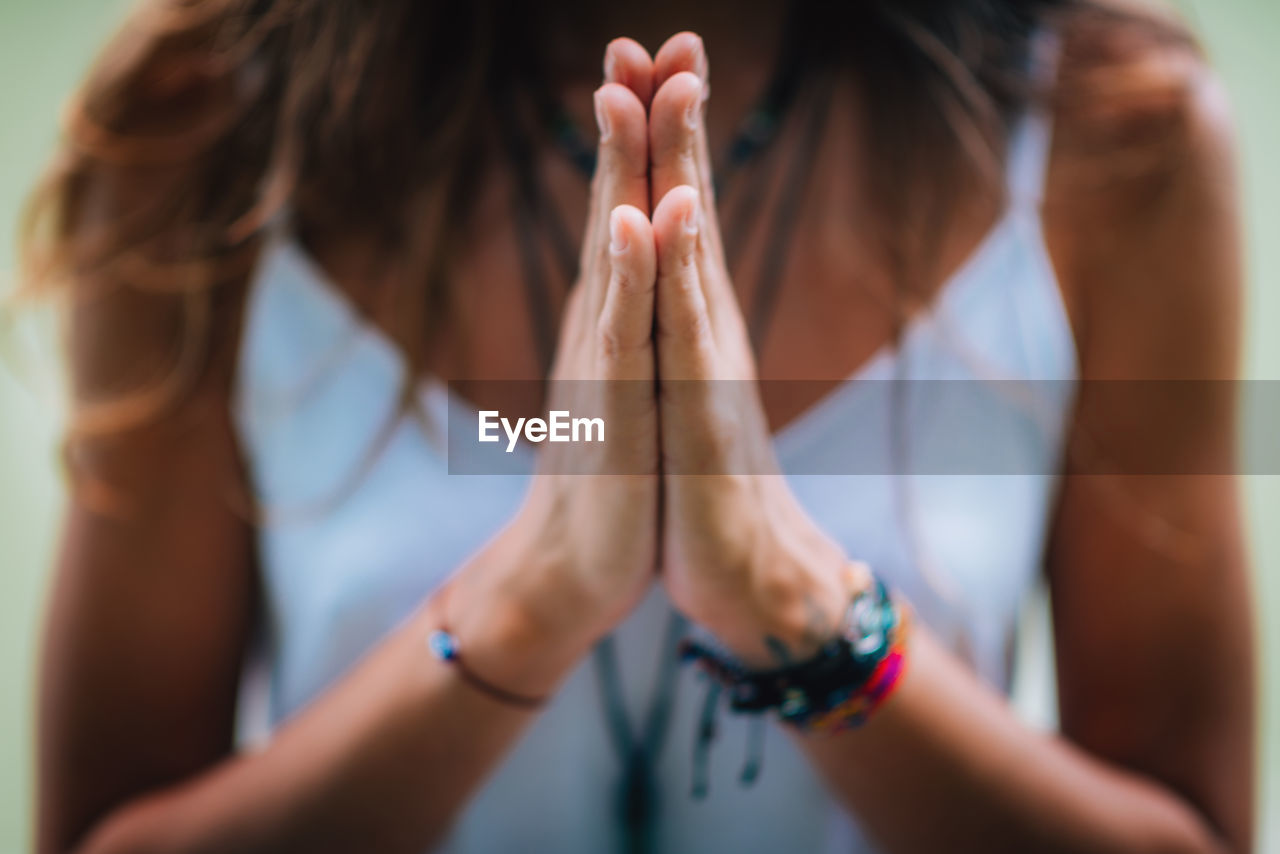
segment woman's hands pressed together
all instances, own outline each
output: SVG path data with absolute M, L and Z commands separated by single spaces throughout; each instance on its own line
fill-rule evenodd
M 523 612 L 563 636 L 567 647 L 580 651 L 626 616 L 657 573 L 677 609 L 711 630 L 742 659 L 764 665 L 812 653 L 833 633 L 854 589 L 867 579 L 808 518 L 777 472 L 767 420 L 755 384 L 755 363 L 720 241 L 703 116 L 708 93 L 706 56 L 699 37 L 684 32 L 669 39 L 653 60 L 637 43 L 619 38 L 606 50 L 606 83 L 594 94 L 601 139 L 578 280 L 568 303 L 552 377 L 551 408 L 604 413 L 611 435 L 608 443 L 544 451 L 526 505 L 507 533 L 532 563 L 515 579 L 502 582 L 507 595 L 519 589 Z

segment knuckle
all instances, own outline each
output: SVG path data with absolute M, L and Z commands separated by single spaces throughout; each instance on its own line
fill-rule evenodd
M 793 573 L 778 566 L 752 566 L 752 562 L 744 554 L 738 558 L 740 572 L 748 576 L 750 583 L 750 592 L 755 603 L 769 609 L 786 610 L 795 603 L 797 590 L 797 581 Z
M 621 264 L 615 263 L 612 266 L 611 275 L 612 279 L 611 288 L 619 291 L 623 293 L 630 293 L 636 289 L 634 277 L 631 271 L 625 266 Z
M 619 339 L 615 332 L 607 326 L 601 326 L 596 336 L 597 354 L 601 359 L 607 362 L 615 361 L 619 356 L 621 347 Z
M 710 335 L 710 323 L 704 312 L 687 312 L 678 316 L 666 331 L 671 335 L 677 336 L 684 340 L 703 341 Z
M 637 275 L 635 271 L 623 267 L 616 264 L 613 270 L 614 288 L 621 293 L 628 296 L 641 295 L 653 290 L 654 283 L 651 277 L 647 279 L 642 275 Z
M 673 180 L 688 184 L 694 183 L 690 176 L 696 174 L 698 166 L 693 135 L 681 132 L 672 132 L 661 137 L 654 146 L 654 160 L 670 171 Z
M 608 364 L 613 364 L 621 361 L 643 349 L 644 344 L 630 341 L 611 326 L 603 323 L 597 331 L 596 340 L 596 354 L 600 360 Z
M 693 297 L 693 292 L 700 289 L 700 278 L 697 247 L 693 245 L 685 246 L 670 245 L 659 248 L 659 289 L 682 303 L 688 303 Z

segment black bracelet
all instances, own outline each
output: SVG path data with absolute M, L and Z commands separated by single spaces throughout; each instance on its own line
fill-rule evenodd
M 731 710 L 741 713 L 758 713 L 774 710 L 783 721 L 800 727 L 839 705 L 864 686 L 890 651 L 899 621 L 898 612 L 883 583 L 877 579 L 872 586 L 859 592 L 850 603 L 838 634 L 807 661 L 767 671 L 752 671 L 717 650 L 691 640 L 682 643 L 681 654 L 684 661 L 697 661 L 713 678 L 727 689 Z

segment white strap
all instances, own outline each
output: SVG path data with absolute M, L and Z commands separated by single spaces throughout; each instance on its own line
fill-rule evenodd
M 1038 210 L 1043 198 L 1050 157 L 1053 120 L 1050 107 L 1042 103 L 1037 103 L 1027 110 L 1015 125 L 1009 144 L 1006 180 L 1011 203 L 1027 210 Z M 1049 91 L 1057 76 L 1060 52 L 1060 39 L 1055 32 L 1045 29 L 1033 36 L 1030 59 L 1033 79 L 1038 90 Z

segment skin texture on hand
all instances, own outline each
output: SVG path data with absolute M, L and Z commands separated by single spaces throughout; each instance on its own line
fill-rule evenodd
M 628 217 L 628 236 L 652 241 L 653 269 L 646 296 L 631 299 L 632 287 L 610 288 L 602 312 L 589 307 L 586 318 L 599 317 L 611 336 L 604 344 L 608 351 L 625 351 L 626 367 L 613 366 L 620 378 L 657 380 L 654 408 L 661 455 L 653 470 L 662 472 L 662 541 L 657 548 L 663 582 L 677 608 L 709 629 L 748 662 L 777 663 L 769 650 L 783 649 L 802 658 L 830 636 L 862 575 L 853 571 L 838 547 L 821 533 L 794 499 L 778 472 L 767 421 L 755 384 L 755 363 L 744 319 L 724 259 L 704 123 L 709 64 L 699 36 L 678 32 L 655 55 L 650 79 L 644 79 L 643 48 L 623 39 L 610 45 L 604 67 L 626 82 L 637 106 L 651 95 L 646 126 L 646 170 L 649 197 L 655 201 L 651 227 L 638 208 L 615 211 Z M 564 342 L 580 341 L 581 305 L 595 306 L 589 291 L 575 294 Z M 599 265 L 599 229 L 594 230 L 584 251 L 584 270 Z M 596 95 L 597 110 L 606 99 L 623 102 L 623 86 L 607 83 Z M 635 305 L 625 329 L 615 329 L 617 306 Z M 593 220 L 612 196 L 594 189 Z M 613 530 L 613 538 L 634 544 L 636 529 Z M 627 494 L 636 507 L 647 507 L 648 492 Z M 604 119 L 601 138 L 607 143 L 618 129 Z M 602 162 L 600 173 L 609 174 L 615 164 Z
M 669 40 L 655 59 L 655 93 L 649 119 L 654 234 L 657 247 L 657 303 L 655 331 L 664 476 L 663 579 L 675 606 L 710 629 L 745 661 L 777 665 L 773 650 L 804 658 L 830 637 L 856 587 L 866 580 L 805 514 L 778 471 L 765 412 L 755 384 L 756 367 L 743 316 L 727 268 L 713 192 L 704 117 L 708 64 L 699 38 L 683 33 Z
M 568 302 L 549 395 L 553 409 L 604 411 L 614 433 L 601 449 L 575 447 L 572 474 L 562 453 L 544 450 L 528 500 L 507 534 L 540 568 L 513 583 L 552 635 L 571 625 L 579 646 L 607 632 L 630 612 L 658 571 L 676 608 L 713 631 L 745 660 L 776 664 L 770 649 L 803 657 L 829 638 L 860 576 L 798 506 L 777 471 L 768 426 L 755 384 L 755 363 L 721 246 L 704 122 L 708 65 L 700 38 L 685 32 L 670 39 L 652 61 L 637 43 L 619 38 L 605 52 L 606 81 L 594 95 L 601 144 L 580 264 L 581 274 Z
M 536 473 L 522 508 L 493 546 L 513 559 L 496 562 L 507 569 L 487 576 L 459 576 L 451 586 L 445 614 L 476 668 L 496 683 L 531 694 L 545 694 L 568 666 L 631 611 L 654 578 L 658 552 L 659 433 L 652 334 L 656 270 L 655 244 L 649 217 L 647 97 L 644 82 L 652 79 L 652 64 L 646 52 L 633 42 L 613 43 L 605 54 L 606 80 L 593 96 L 600 137 L 577 279 L 565 309 L 547 400 L 551 409 L 599 413 L 610 426 L 609 443 L 575 445 L 571 455 L 549 445 L 539 455 Z M 532 647 L 554 663 L 531 680 L 527 655 L 512 655 L 512 647 Z M 502 610 L 491 606 L 492 601 L 513 603 Z

